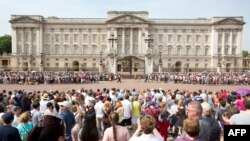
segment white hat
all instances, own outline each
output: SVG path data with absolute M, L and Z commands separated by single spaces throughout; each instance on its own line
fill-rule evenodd
M 70 105 L 68 101 L 62 101 L 64 102 L 59 102 L 58 105 L 63 106 L 67 108 L 69 108 Z

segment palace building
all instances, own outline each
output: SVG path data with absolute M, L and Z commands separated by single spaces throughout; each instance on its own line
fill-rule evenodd
M 189 19 L 159 19 L 149 18 L 147 11 L 109 11 L 106 18 L 65 18 L 51 17 L 45 18 L 39 15 L 12 15 L 10 20 L 12 31 L 12 50 L 11 67 L 17 70 L 45 71 L 50 70 L 73 70 L 109 72 L 125 74 L 148 74 L 154 72 L 165 72 L 174 71 L 178 72 L 215 71 L 230 72 L 241 71 L 242 67 L 242 35 L 244 22 L 243 17 L 214 17 L 210 19 L 205 18 Z

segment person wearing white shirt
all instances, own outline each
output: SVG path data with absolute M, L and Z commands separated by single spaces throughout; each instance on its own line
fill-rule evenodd
M 132 112 L 132 105 L 130 101 L 128 100 L 129 98 L 129 94 L 125 94 L 125 98 L 122 102 L 123 110 L 124 108 L 124 114 L 122 124 L 124 126 L 129 126 L 130 130 L 132 128 L 131 125 L 132 125 L 131 121 L 132 115 L 131 116 Z
M 21 107 L 17 106 L 15 107 L 14 108 L 14 119 L 11 124 L 13 128 L 14 127 L 17 127 L 19 123 L 19 118 L 21 114 Z
M 49 97 L 47 93 L 44 93 L 42 97 L 41 96 L 40 107 L 40 111 L 42 114 L 42 116 L 47 108 L 47 104 L 49 101 Z
M 34 127 L 39 124 L 39 122 L 43 119 L 42 116 L 42 115 L 39 109 L 40 109 L 40 103 L 38 102 L 34 102 L 33 105 L 33 110 L 31 110 L 31 114 L 33 127 Z
M 49 115 L 58 117 L 59 116 L 58 113 L 51 102 L 48 102 L 47 104 L 47 108 L 44 113 L 44 115 Z
M 103 96 L 99 96 L 99 101 L 95 104 L 94 108 L 96 113 L 96 117 L 97 129 L 102 132 L 105 132 L 103 131 L 104 127 L 103 129 L 103 123 L 102 122 L 104 114 L 103 111 L 103 105 L 104 105 L 102 101 L 103 100 Z

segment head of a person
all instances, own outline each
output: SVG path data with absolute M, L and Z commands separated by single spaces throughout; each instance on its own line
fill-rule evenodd
M 93 99 L 94 100 L 89 100 L 87 104 L 87 108 L 89 109 L 93 109 L 95 105 L 96 101 Z
M 48 102 L 46 106 L 48 107 L 46 108 L 53 109 L 54 108 L 53 104 L 50 102 Z
M 245 98 L 244 101 L 244 105 L 247 110 L 250 110 L 250 97 L 249 96 Z
M 67 101 L 62 101 L 64 102 L 59 102 L 58 104 L 60 107 L 61 112 L 66 112 L 68 110 L 69 106 L 69 102 Z
M 115 105 L 115 109 L 116 107 L 117 109 L 121 107 L 122 107 L 122 105 L 121 101 L 116 101 Z
M 223 120 L 230 119 L 231 115 L 231 113 L 229 112 L 224 112 L 222 115 Z
M 146 134 L 148 134 L 152 133 L 154 128 L 155 128 L 156 122 L 154 117 L 150 115 L 147 115 L 143 116 L 140 120 L 140 122 L 142 131 Z
M 221 100 L 220 103 L 221 107 L 225 107 L 226 105 L 226 101 L 225 100 Z
M 96 124 L 96 118 L 95 113 L 87 113 L 85 116 L 84 124 L 79 136 L 80 140 L 81 141 L 87 141 L 89 140 L 94 141 L 98 141 L 99 137 L 98 136 L 98 132 Z
M 15 106 L 14 109 L 14 114 L 16 115 L 20 115 L 22 111 L 21 107 L 17 106 Z
M 26 123 L 30 121 L 30 117 L 31 117 L 30 113 L 27 111 L 23 113 L 22 113 L 19 118 L 19 122 L 22 123 Z
M 14 114 L 12 112 L 8 112 L 4 114 L 3 113 L 2 117 L 1 117 L 5 125 L 6 123 L 7 125 L 12 123 L 12 122 L 14 119 Z
M 112 106 L 110 102 L 106 102 L 105 104 L 104 102 L 104 111 L 108 113 L 112 111 Z
M 212 107 L 209 103 L 205 102 L 204 102 L 201 104 L 202 108 L 202 115 L 204 116 L 211 115 Z
M 180 107 L 184 106 L 183 105 L 183 100 L 178 100 L 177 106 Z
M 35 101 L 32 105 L 33 108 L 35 109 L 39 109 L 40 105 L 41 104 L 37 101 Z
M 200 118 L 202 114 L 202 108 L 201 103 L 196 101 L 193 101 L 189 103 L 186 109 L 186 113 L 189 118 Z
M 40 124 L 34 127 L 30 132 L 28 136 L 28 140 L 26 141 L 60 141 L 64 141 L 65 137 L 65 128 L 64 123 L 61 119 L 54 116 L 46 115 L 45 117 L 44 115 L 44 120 L 43 124 Z
M 199 120 L 195 118 L 189 118 L 185 119 L 183 123 L 183 127 L 187 134 L 191 137 L 197 137 L 199 134 L 200 128 L 199 124 Z
M 118 113 L 114 112 L 111 112 L 109 115 L 109 119 L 112 124 L 113 125 L 117 124 L 119 120 L 119 116 Z

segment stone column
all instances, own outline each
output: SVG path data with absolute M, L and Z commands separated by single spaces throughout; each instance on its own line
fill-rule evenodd
M 242 66 L 243 68 L 242 64 L 243 60 L 242 62 L 242 29 L 239 29 L 238 34 L 239 38 L 238 36 L 237 47 L 236 56 L 238 57 L 237 60 L 237 62 L 235 68 L 240 68 L 236 70 L 238 71 L 242 71 Z
M 25 44 L 25 28 L 23 28 L 22 31 L 21 35 L 22 33 L 22 47 L 21 54 L 22 54 L 26 53 L 24 52 Z
M 211 34 L 211 50 L 210 52 L 211 56 L 212 60 L 211 58 L 211 63 L 210 67 L 211 71 L 216 71 L 217 63 L 216 55 L 218 54 L 218 31 L 213 27 Z
M 43 40 L 44 39 L 43 36 L 44 36 L 43 33 L 43 26 L 41 23 L 39 30 L 38 29 L 39 35 L 38 34 L 39 38 L 36 39 L 39 40 L 39 46 L 38 46 L 41 60 L 40 65 L 39 71 L 40 69 L 41 73 L 44 69 L 44 64 L 45 64 L 44 60 L 44 56 L 43 47 L 44 49 L 43 43 L 44 45 Z
M 40 29 L 36 29 L 36 44 L 35 42 L 36 48 L 36 53 L 39 54 L 40 54 L 40 48 L 39 50 L 40 44 L 39 46 L 40 42 L 39 33 L 40 35 L 39 30 Z
M 133 54 L 133 28 L 131 28 L 130 33 L 131 31 L 130 36 L 130 52 L 129 50 L 130 54 Z
M 125 35 L 126 37 L 125 32 L 125 28 L 123 28 L 122 31 L 122 54 L 125 54 Z
M 242 29 L 238 29 L 237 37 L 238 37 L 236 41 L 237 45 L 236 43 L 237 47 L 236 54 L 237 56 L 242 54 L 241 50 L 242 52 Z
M 33 31 L 32 33 L 32 28 L 29 28 L 29 37 L 30 35 L 29 44 L 29 48 L 30 46 L 29 50 L 29 54 L 32 54 L 33 43 L 32 42 L 33 38 L 32 35 Z
M 225 43 L 225 31 L 223 29 L 222 38 L 222 42 L 221 55 L 224 55 Z
M 17 30 L 16 27 L 12 27 L 12 37 L 11 35 L 12 39 L 11 42 L 12 40 L 12 55 L 16 55 L 17 51 L 16 53 L 17 47 Z M 18 37 L 18 38 L 22 38 L 20 37 Z
M 233 37 L 233 31 L 231 30 L 230 34 L 230 38 L 229 43 L 230 41 L 229 45 L 230 49 L 229 47 L 229 53 L 227 54 L 232 55 L 232 50 L 233 46 L 232 42 L 234 41 L 232 41 Z
M 141 30 L 143 29 L 139 28 L 138 31 L 138 54 L 143 54 L 142 45 L 142 34 Z

